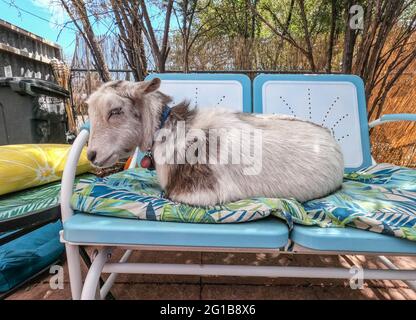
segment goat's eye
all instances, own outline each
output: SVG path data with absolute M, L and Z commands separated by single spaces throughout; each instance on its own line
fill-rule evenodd
M 121 108 L 117 108 L 112 110 L 109 112 L 108 118 L 112 118 L 110 117 L 117 115 L 121 115 L 123 112 Z

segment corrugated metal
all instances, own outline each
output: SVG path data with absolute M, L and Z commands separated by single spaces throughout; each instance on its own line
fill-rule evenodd
M 60 46 L 44 39 L 27 31 L 17 27 L 5 21 L 0 19 L 0 77 L 27 77 L 48 80 L 53 80 L 53 76 L 50 64 L 51 59 L 56 58 L 62 61 L 62 55 Z

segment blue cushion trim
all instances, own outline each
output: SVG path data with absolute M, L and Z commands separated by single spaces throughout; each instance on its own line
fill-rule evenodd
M 64 223 L 64 240 L 76 243 L 122 244 L 166 246 L 228 247 L 237 248 L 268 248 L 277 249 L 286 245 L 288 238 L 288 229 L 285 223 L 273 218 L 238 224 L 205 224 L 183 223 L 137 220 L 90 215 L 81 213 L 77 213 Z
M 325 251 L 363 252 L 380 253 L 393 253 L 416 254 L 416 242 L 408 240 L 397 238 L 391 236 L 348 227 L 344 228 L 324 228 L 308 226 L 295 225 L 290 238 L 298 245 L 311 249 Z

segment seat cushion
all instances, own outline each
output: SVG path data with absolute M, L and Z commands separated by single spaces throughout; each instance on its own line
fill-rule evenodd
M 29 214 L 40 212 L 59 206 L 61 183 L 59 180 L 58 182 L 54 182 L 44 185 L 17 192 L 7 194 L 0 196 L 0 223 L 1 223 L 7 220 L 25 216 Z M 81 177 L 85 178 L 92 177 L 93 175 L 86 174 L 76 178 L 77 182 Z
M 0 196 L 0 223 L 6 220 L 24 216 L 30 213 L 49 209 L 59 205 L 60 182 L 54 182 L 49 184 L 36 187 L 21 191 Z
M 77 213 L 64 223 L 64 239 L 70 242 L 81 243 L 132 245 L 179 246 L 239 248 L 261 248 L 274 249 L 284 247 L 288 240 L 288 228 L 284 222 L 271 218 L 240 224 L 202 224 L 167 222 L 126 219 L 90 215 L 88 214 Z
M 291 234 L 291 239 L 297 244 L 310 249 L 328 251 L 362 252 L 406 254 L 416 254 L 416 242 L 411 240 L 416 240 L 416 171 L 411 169 L 399 167 L 387 164 L 379 164 L 362 171 L 346 175 L 342 189 L 330 196 L 304 203 L 304 208 L 310 218 L 308 226 L 296 224 Z
M 37 186 L 43 185 L 60 180 L 63 172 L 67 156 L 72 145 L 58 144 L 20 144 L 18 145 L 10 145 L 0 146 L 0 195 L 18 191 Z M 83 150 L 77 166 L 77 174 L 85 173 L 92 168 L 86 156 L 86 150 Z
M 193 207 L 171 201 L 164 198 L 155 173 L 141 169 L 131 169 L 102 179 L 98 178 L 81 180 L 72 199 L 72 206 L 77 211 L 99 215 L 159 221 L 208 223 L 230 223 L 251 221 L 270 216 L 274 216 L 285 220 L 291 230 L 297 224 L 304 225 L 341 228 L 350 227 L 416 241 L 416 170 L 385 164 L 380 164 L 355 173 L 346 174 L 342 188 L 329 196 L 301 204 L 292 199 L 252 198 L 209 208 Z
M 389 164 L 379 164 L 355 173 L 346 174 L 342 189 L 326 197 L 307 202 L 303 204 L 309 220 L 303 219 L 303 224 L 325 227 L 352 227 L 415 241 L 416 237 L 416 170 L 396 166 Z
M 301 207 L 299 203 L 291 200 L 264 198 L 251 198 L 211 207 L 201 207 L 191 206 L 181 203 L 176 203 L 164 197 L 155 172 L 140 168 L 134 168 L 103 178 L 81 179 L 77 185 L 71 201 L 73 209 L 82 212 L 100 215 L 147 220 L 178 222 L 209 223 L 231 223 L 252 221 L 267 217 L 276 210 L 282 210 L 288 207 Z
M 404 239 L 395 238 L 388 235 L 380 234 L 350 227 L 340 228 L 324 228 L 313 226 L 308 226 L 296 225 L 291 234 L 291 238 L 296 244 L 309 249 L 325 251 L 364 252 L 363 253 L 382 253 L 386 254 L 390 253 L 399 254 L 416 254 L 416 242 Z
M 0 248 L 0 292 L 6 292 L 29 278 L 45 268 L 57 260 L 63 252 L 64 248 L 63 244 L 59 241 L 59 232 L 62 228 L 62 222 L 58 221 L 44 226 L 3 245 Z

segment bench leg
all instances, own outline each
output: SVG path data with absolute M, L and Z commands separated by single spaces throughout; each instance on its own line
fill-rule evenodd
M 68 266 L 70 283 L 72 298 L 74 300 L 79 300 L 81 297 L 82 283 L 81 268 L 80 261 L 79 246 L 65 243 Z
M 110 275 L 102 286 L 100 292 L 100 299 L 105 299 L 105 298 L 110 291 L 110 290 L 116 279 L 118 275 L 118 273 L 111 273 Z M 123 263 L 127 262 L 132 253 L 132 250 L 126 250 L 119 262 L 119 263 Z
M 81 295 L 81 300 L 95 300 L 96 298 L 100 299 L 99 291 L 96 290 L 99 288 L 99 282 L 103 268 L 106 263 L 111 252 L 111 248 L 105 248 L 100 250 L 98 254 L 93 261 L 85 280 Z
M 80 246 L 79 248 L 80 250 L 80 254 L 81 258 L 86 266 L 88 270 L 91 266 L 92 262 L 89 256 L 84 247 Z M 115 299 L 111 292 L 109 290 L 105 293 L 107 294 L 101 299 L 115 300 Z M 99 282 L 99 283 L 101 287 L 103 287 L 105 283 L 105 282 L 101 276 Z

